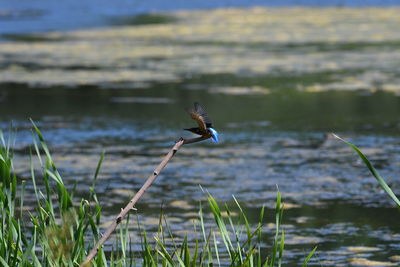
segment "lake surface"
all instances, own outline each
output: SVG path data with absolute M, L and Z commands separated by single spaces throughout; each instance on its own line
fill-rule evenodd
M 79 1 L 71 0 L 62 0 L 55 2 L 50 0 L 30 1 L 17 1 L 5 0 L 0 2 L 0 34 L 7 33 L 19 33 L 70 30 L 91 27 L 108 26 L 113 19 L 122 16 L 128 16 L 145 13 L 194 9 L 205 9 L 235 7 L 264 6 L 272 7 L 291 6 L 347 6 L 351 7 L 370 6 L 392 6 L 399 5 L 399 0 L 334 0 L 330 1 L 312 0 L 271 0 L 267 1 L 263 0 L 222 0 L 218 1 L 208 0 L 193 0 L 189 1 L 181 0 L 168 1 L 158 0 L 138 0 L 134 1 L 126 0 L 116 0 L 112 1 L 102 0 L 83 0 Z
M 400 192 L 399 168 L 400 164 L 400 55 L 399 8 L 252 8 L 248 9 L 221 9 L 206 11 L 182 11 L 141 18 L 165 22 L 160 24 L 123 25 L 86 30 L 5 36 L 0 45 L 0 126 L 3 131 L 12 123 L 18 130 L 16 146 L 16 170 L 20 177 L 29 179 L 29 163 L 27 149 L 32 139 L 29 118 L 33 119 L 42 130 L 67 185 L 77 184 L 78 195 L 87 194 L 100 153 L 105 150 L 106 155 L 97 187 L 99 199 L 105 210 L 104 225 L 109 221 L 139 188 L 179 137 L 192 137 L 181 128 L 196 126 L 184 110 L 196 100 L 205 106 L 221 136 L 221 142 L 215 145 L 209 141 L 182 147 L 138 204 L 139 218 L 150 234 L 156 230 L 161 205 L 178 236 L 193 229 L 193 220 L 197 218 L 199 202 L 207 198 L 198 185 L 211 192 L 218 201 L 233 204 L 232 194 L 238 199 L 255 225 L 261 205 L 267 206 L 266 223 L 273 223 L 274 202 L 278 185 L 286 205 L 284 220 L 286 245 L 284 266 L 296 266 L 318 244 L 318 249 L 311 265 L 320 266 L 363 266 L 374 263 L 378 266 L 398 266 L 400 253 L 400 214 L 352 150 L 328 134 L 334 132 L 357 144 L 373 162 L 395 192 Z M 265 232 L 267 248 L 271 244 L 273 228 L 267 225 Z M 132 222 L 132 235 L 136 238 L 137 226 Z

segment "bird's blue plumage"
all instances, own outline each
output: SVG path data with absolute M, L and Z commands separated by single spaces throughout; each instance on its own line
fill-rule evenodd
M 220 142 L 219 141 L 218 136 L 219 135 L 217 131 L 214 129 L 210 127 L 210 128 L 207 129 L 211 132 L 211 137 L 213 142 L 216 143 Z

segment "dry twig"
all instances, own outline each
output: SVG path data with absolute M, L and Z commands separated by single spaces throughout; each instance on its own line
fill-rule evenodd
M 87 266 L 90 262 L 96 255 L 99 249 L 106 241 L 114 231 L 124 218 L 130 210 L 135 209 L 134 206 L 137 202 L 142 196 L 147 189 L 155 180 L 162 170 L 167 164 L 181 146 L 185 144 L 189 144 L 202 141 L 210 138 L 212 136 L 209 134 L 196 138 L 186 140 L 182 138 L 178 141 L 164 158 L 158 166 L 154 171 L 148 178 L 141 188 L 130 201 L 121 211 L 117 217 L 113 221 L 101 238 L 97 243 L 92 249 L 86 258 L 80 266 Z

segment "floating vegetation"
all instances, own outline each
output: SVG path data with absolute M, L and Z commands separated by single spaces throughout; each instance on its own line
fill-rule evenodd
M 117 26 L 126 25 L 142 25 L 157 24 L 161 24 L 172 23 L 177 21 L 177 18 L 175 16 L 166 14 L 149 13 L 147 14 L 142 14 L 131 16 L 122 16 L 111 18 L 110 21 L 112 25 L 119 25 Z
M 315 92 L 331 90 L 363 90 L 373 92 L 379 90 L 389 91 L 399 94 L 400 75 L 399 24 L 399 8 L 297 8 L 241 8 L 177 12 L 141 15 L 130 18 L 122 18 L 120 23 L 126 26 L 34 35 L 8 35 L 8 42 L 0 42 L 0 83 L 15 82 L 38 86 L 61 85 L 68 86 L 91 85 L 116 87 L 112 84 L 122 84 L 129 88 L 144 83 L 182 82 L 191 78 L 228 74 L 236 79 L 247 78 L 273 80 L 262 87 L 272 91 L 277 90 L 293 78 L 296 82 L 285 85 L 291 89 Z M 319 79 L 308 81 L 306 77 L 323 76 L 327 73 L 335 74 L 327 80 Z M 259 94 L 261 90 L 252 90 L 245 94 Z M 236 88 L 237 84 L 217 84 Z M 258 84 L 245 84 L 241 86 L 261 86 Z M 240 94 L 236 89 L 232 89 L 232 94 Z M 36 66 L 35 70 L 28 66 Z
M 37 34 L 31 33 L 33 34 L 26 33 L 28 34 L 4 34 L 0 35 L 0 38 L 11 41 L 18 42 L 24 42 L 28 43 L 37 42 L 49 42 L 66 41 L 65 37 L 63 34 L 53 33 L 45 33 L 41 34 L 35 33 Z

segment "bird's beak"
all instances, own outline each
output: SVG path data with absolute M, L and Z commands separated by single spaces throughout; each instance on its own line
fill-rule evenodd
M 208 128 L 208 129 L 211 133 L 211 137 L 213 142 L 216 143 L 220 142 L 219 141 L 218 136 L 219 135 L 217 131 L 216 130 L 212 128 Z

